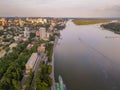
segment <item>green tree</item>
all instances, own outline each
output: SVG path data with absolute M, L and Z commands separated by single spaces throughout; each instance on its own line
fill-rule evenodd
M 13 87 L 14 85 L 14 90 L 21 90 L 22 88 L 20 86 L 20 82 L 17 81 L 13 79 L 12 81 Z
M 44 82 L 42 82 L 37 86 L 36 90 L 48 90 L 48 84 Z

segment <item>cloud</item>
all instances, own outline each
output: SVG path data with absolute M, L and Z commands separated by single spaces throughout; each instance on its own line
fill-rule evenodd
M 62 16 L 81 17 L 95 17 L 114 16 L 119 16 L 120 14 L 120 0 L 88 0 L 0 0 L 0 16 L 59 16 L 57 17 L 61 16 L 64 17 Z
M 100 8 L 95 10 L 95 13 L 96 11 L 99 16 L 101 15 L 102 16 L 115 17 L 120 17 L 120 4 L 115 4 L 111 5 L 107 5 L 106 7 Z

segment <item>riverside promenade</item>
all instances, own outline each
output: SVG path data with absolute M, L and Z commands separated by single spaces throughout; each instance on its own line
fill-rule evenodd
M 56 37 L 54 43 L 53 52 L 51 66 L 52 64 L 52 72 L 50 76 L 52 78 L 53 84 L 51 87 L 51 90 L 56 90 L 56 88 L 55 83 L 56 85 L 55 81 L 54 70 L 54 50 L 58 41 L 58 39 L 60 38 Z

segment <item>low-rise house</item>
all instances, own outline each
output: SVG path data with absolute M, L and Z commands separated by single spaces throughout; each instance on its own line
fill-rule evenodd
M 42 44 L 37 48 L 38 53 L 45 53 L 45 46 L 46 45 Z
M 22 38 L 23 41 L 28 41 L 28 38 Z
M 2 26 L 0 26 L 0 30 L 3 30 L 5 28 Z
M 2 42 L 2 46 L 3 44 L 5 46 L 10 44 L 10 42 Z
M 20 40 L 19 36 L 14 36 L 14 40 L 16 41 Z
M 33 47 L 33 44 L 28 44 L 26 49 L 29 50 Z
M 8 34 L 7 37 L 8 39 L 13 37 L 13 35 Z
M 17 43 L 13 43 L 9 45 L 9 48 L 12 49 L 15 47 L 17 47 Z
M 4 50 L 0 50 L 0 58 L 4 57 L 4 56 L 6 53 L 6 51 Z
M 49 40 L 50 35 L 49 31 L 48 33 L 47 31 L 47 37 Z

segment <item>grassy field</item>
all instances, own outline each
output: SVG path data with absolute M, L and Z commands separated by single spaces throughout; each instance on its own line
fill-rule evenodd
M 73 23 L 77 25 L 85 25 L 96 24 L 109 22 L 112 20 L 73 20 Z

